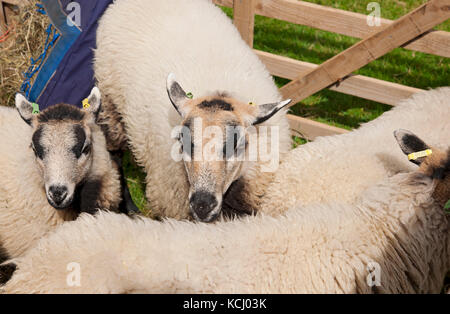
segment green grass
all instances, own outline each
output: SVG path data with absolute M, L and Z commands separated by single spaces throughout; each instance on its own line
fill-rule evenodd
M 131 195 L 134 202 L 144 215 L 150 216 L 150 210 L 147 205 L 147 201 L 145 195 L 145 173 L 140 167 L 136 165 L 129 151 L 124 154 L 123 161 L 123 166 L 124 172 Z
M 359 39 L 319 30 L 257 15 L 255 19 L 254 48 L 276 54 L 312 63 L 319 64 L 339 53 L 359 41 Z M 450 64 L 449 59 L 398 48 L 354 73 L 423 89 L 449 85 Z M 295 105 L 292 109 L 292 113 L 336 126 L 348 129 L 356 128 L 362 123 L 372 120 L 390 108 L 390 106 L 328 90 L 323 90 Z M 426 1 L 416 1 L 383 0 L 381 4 L 381 14 L 383 18 L 396 19 L 405 14 Z M 366 7 L 370 1 L 359 1 L 347 0 L 341 1 L 319 0 L 307 1 L 344 10 L 367 14 Z M 450 22 L 448 21 L 436 27 L 441 30 L 450 31 Z M 277 84 L 280 88 L 290 80 L 275 78 Z M 232 19 L 232 9 L 223 8 L 226 14 Z
M 319 30 L 257 15 L 255 19 L 254 46 L 257 49 L 303 61 L 319 64 L 330 58 L 356 43 L 359 39 Z M 396 49 L 390 53 L 364 67 L 355 73 L 418 88 L 425 89 L 449 85 L 450 59 L 402 49 Z M 387 105 L 339 93 L 329 90 L 324 90 L 309 97 L 292 107 L 291 113 L 313 119 L 317 121 L 348 129 L 356 128 L 361 124 L 372 120 L 391 108 Z M 125 169 L 132 196 L 139 208 L 146 210 L 145 189 L 145 176 L 141 170 L 131 162 L 128 155 Z M 427 0 L 384 0 L 379 2 L 381 6 L 381 14 L 383 18 L 397 19 L 426 1 Z M 309 2 L 364 14 L 371 13 L 366 10 L 367 4 L 373 0 L 310 0 Z M 293 148 L 307 142 L 299 137 L 293 137 Z M 450 31 L 450 20 L 435 28 L 441 30 Z M 280 87 L 290 81 L 282 78 L 275 78 L 276 84 Z M 232 19 L 232 9 L 222 8 L 227 15 Z

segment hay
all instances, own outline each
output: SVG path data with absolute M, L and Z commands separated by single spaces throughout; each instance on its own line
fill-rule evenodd
M 36 58 L 41 54 L 44 47 L 46 36 L 46 30 L 49 24 L 49 20 L 47 16 L 36 11 L 36 6 L 37 0 L 32 0 L 29 4 L 20 9 L 20 13 L 13 17 L 13 23 L 10 23 L 10 37 L 4 42 L 0 44 L 0 105 L 14 106 L 14 95 L 18 92 L 24 79 L 23 73 L 27 70 L 30 64 L 30 58 Z

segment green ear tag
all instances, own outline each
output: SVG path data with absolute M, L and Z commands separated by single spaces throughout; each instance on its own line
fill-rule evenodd
M 39 106 L 37 103 L 32 103 L 32 107 L 33 109 L 32 114 L 38 114 L 40 113 Z
M 193 99 L 193 94 L 190 92 L 189 91 L 186 95 L 189 99 Z
M 450 200 L 448 200 L 444 207 L 444 209 L 446 214 L 450 214 Z

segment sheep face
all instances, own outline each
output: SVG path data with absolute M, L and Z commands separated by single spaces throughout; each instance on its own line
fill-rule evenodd
M 437 203 L 443 207 L 450 198 L 450 148 L 446 153 L 430 146 L 410 131 L 404 130 L 396 130 L 394 134 L 403 152 L 407 155 L 427 150 L 431 150 L 431 155 L 411 159 L 410 161 L 418 165 L 419 167 L 417 175 L 421 177 L 425 177 L 435 181 L 432 197 Z
M 73 204 L 76 187 L 85 180 L 91 169 L 93 161 L 91 123 L 95 123 L 95 116 L 100 106 L 100 95 L 95 87 L 88 99 L 90 107 L 86 110 L 81 110 L 72 105 L 60 104 L 52 106 L 40 113 L 32 113 L 32 104 L 19 94 L 16 97 L 16 106 L 22 118 L 33 128 L 32 133 L 30 148 L 34 153 L 37 167 L 42 177 L 47 199 L 50 205 L 59 210 L 69 208 Z
M 249 130 L 255 125 L 264 122 L 289 103 L 290 100 L 281 102 L 262 105 L 257 106 L 246 104 L 222 94 L 206 97 L 191 99 L 176 81 L 173 75 L 169 75 L 167 82 L 167 91 L 172 104 L 183 119 L 178 134 L 182 156 L 190 185 L 189 196 L 190 210 L 193 217 L 198 221 L 210 222 L 216 219 L 221 213 L 223 196 L 233 182 L 241 176 L 244 163 L 248 157 L 247 147 L 249 142 Z

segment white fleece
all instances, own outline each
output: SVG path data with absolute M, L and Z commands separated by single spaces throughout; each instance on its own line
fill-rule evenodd
M 138 163 L 145 168 L 147 185 L 146 194 L 152 211 L 163 216 L 182 218 L 188 217 L 188 182 L 183 163 L 173 161 L 170 153 L 175 140 L 170 137 L 172 129 L 181 123 L 181 119 L 169 100 L 165 85 L 168 73 L 175 73 L 182 87 L 197 98 L 219 91 L 225 91 L 241 102 L 258 104 L 271 103 L 282 99 L 270 75 L 256 55 L 244 42 L 228 17 L 209 0 L 118 0 L 107 9 L 99 24 L 95 65 L 95 73 L 102 93 L 113 102 L 123 121 L 130 147 Z M 290 149 L 291 141 L 286 111 L 283 110 L 263 124 L 280 126 L 280 153 L 285 153 Z M 258 164 L 254 163 L 243 172 L 244 178 L 258 178 Z
M 353 203 L 357 196 L 368 187 L 383 180 L 387 177 L 400 172 L 412 171 L 415 166 L 406 159 L 393 135 L 394 131 L 398 129 L 406 129 L 423 136 L 423 140 L 433 146 L 440 148 L 447 143 L 450 135 L 450 87 L 445 87 L 416 94 L 374 120 L 347 134 L 323 137 L 319 137 L 313 142 L 303 145 L 288 153 L 275 174 L 274 178 L 262 200 L 261 212 L 274 215 L 284 212 L 295 205 L 305 205 L 313 203 L 335 202 Z
M 209 224 L 170 220 L 158 222 L 147 219 L 132 220 L 126 216 L 100 212 L 96 217 L 84 215 L 74 222 L 66 223 L 22 257 L 12 261 L 18 267 L 12 278 L 3 288 L 3 293 L 439 293 L 446 273 L 450 266 L 449 221 L 441 207 L 430 197 L 435 185 L 431 179 L 410 174 L 399 174 L 371 188 L 353 205 L 333 203 L 295 208 L 275 218 L 267 215 L 254 216 L 239 220 Z M 374 285 L 368 284 L 367 278 L 375 274 Z

